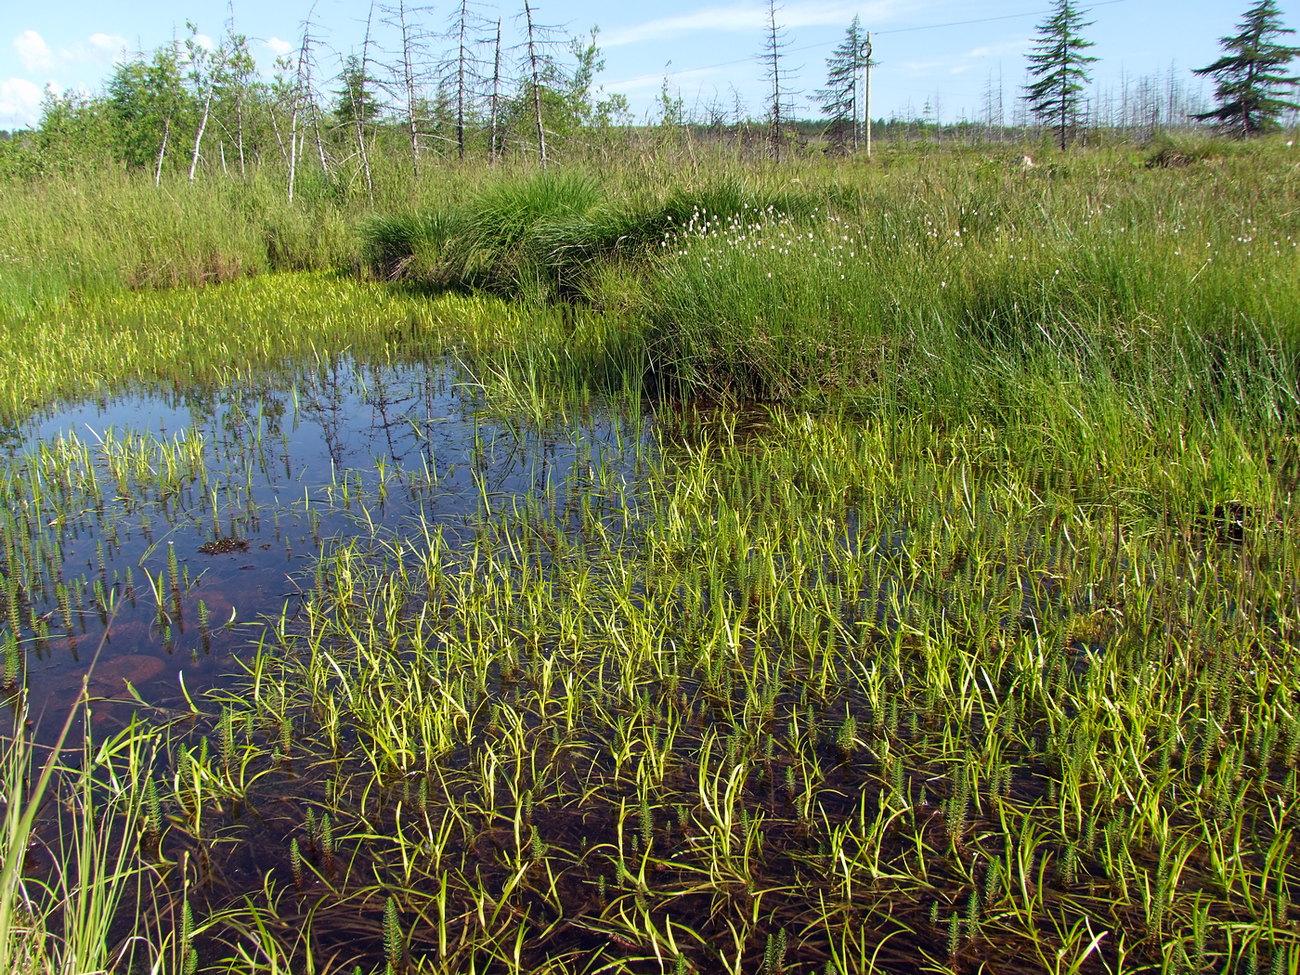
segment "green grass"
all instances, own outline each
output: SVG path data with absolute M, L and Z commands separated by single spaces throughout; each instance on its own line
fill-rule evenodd
M 724 174 L 700 185 L 655 192 L 633 192 L 612 180 L 604 186 L 590 175 L 574 170 L 508 177 L 489 184 L 465 201 L 432 211 L 377 217 L 363 226 L 366 268 L 381 277 L 435 289 L 471 289 L 528 301 L 572 301 L 592 298 L 591 279 L 613 266 L 628 274 L 627 264 L 642 264 L 664 240 L 688 225 L 703 206 L 728 215 L 771 208 L 782 212 L 807 213 L 815 208 L 815 197 L 805 193 L 789 193 Z
M 6 740 L 2 760 L 6 801 L 2 820 L 4 860 L 0 880 L 0 967 L 17 975 L 131 970 L 156 965 L 174 937 L 168 895 L 148 854 L 147 839 L 146 785 L 160 732 L 135 721 L 118 733 L 72 745 L 77 725 L 88 726 L 92 712 L 83 695 L 50 746 L 37 747 L 20 728 L 29 715 L 24 698 L 15 698 L 17 732 Z
M 496 413 L 580 457 L 532 493 L 508 499 L 480 477 L 481 506 L 454 542 L 423 520 L 326 546 L 305 582 L 302 606 L 245 656 L 243 687 L 208 698 L 159 745 L 157 860 L 193 917 L 130 906 L 158 920 L 148 945 L 211 971 L 536 972 L 1287 972 L 1299 965 L 1300 675 L 1296 621 L 1297 514 L 1297 172 L 1280 145 L 1197 147 L 1187 167 L 1145 167 L 1150 151 L 1105 150 L 1052 160 L 1026 173 L 980 153 L 883 153 L 880 162 L 691 174 L 646 189 L 641 171 L 469 174 L 464 186 L 367 215 L 343 205 L 308 266 L 361 266 L 392 283 L 284 273 L 197 289 L 127 292 L 117 259 L 89 250 L 98 285 L 75 295 L 64 280 L 9 319 L 0 403 L 10 422 L 87 388 L 111 392 L 134 382 L 225 382 L 257 367 L 351 347 L 381 355 L 453 357 Z M 38 517 L 6 528 L 6 581 L 25 558 L 50 559 Z M 625 413 L 619 448 L 595 448 L 570 421 L 598 405 Z M 179 863 L 202 852 L 214 876 L 257 868 L 231 893 L 184 888 Z M 50 485 L 85 461 L 66 444 L 38 461 Z M 30 246 L 0 281 L 19 294 L 36 266 Z M 125 479 L 155 447 L 127 440 L 115 457 Z M 80 927 L 89 942 L 114 903 L 107 893 Z M 24 607 L 11 584 L 10 626 Z

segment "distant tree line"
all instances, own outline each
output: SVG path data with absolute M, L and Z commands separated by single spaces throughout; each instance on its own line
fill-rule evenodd
M 304 23 L 296 50 L 278 60 L 271 78 L 258 74 L 247 39 L 230 20 L 214 44 L 189 23 L 187 38 L 120 62 L 99 95 L 47 94 L 38 128 L 14 137 L 0 133 L 0 174 L 36 175 L 96 165 L 197 179 L 275 169 L 291 198 L 303 181 L 371 190 L 373 160 L 401 161 L 416 175 L 424 165 L 447 160 L 525 158 L 544 166 L 558 152 L 599 152 L 632 142 L 678 146 L 701 141 L 725 142 L 746 155 L 774 157 L 812 145 L 847 152 L 870 149 L 873 129 L 881 137 L 980 140 L 1031 137 L 1039 125 L 1063 148 L 1090 129 L 1152 134 L 1162 128 L 1208 124 L 1242 137 L 1269 132 L 1300 109 L 1292 99 L 1299 80 L 1285 71 L 1300 49 L 1278 43 L 1287 33 L 1275 0 L 1255 0 L 1234 33 L 1221 39 L 1223 56 L 1194 73 L 1214 80 L 1214 105 L 1200 103 L 1171 68 L 1166 78 L 1125 80 L 1120 90 L 1089 94 L 1092 43 L 1075 0 L 1054 0 L 1052 13 L 1040 24 L 1020 97 L 1006 98 L 1001 80 L 989 79 L 980 117 L 941 124 L 938 105 L 873 122 L 870 110 L 872 39 L 856 16 L 826 62 L 826 84 L 812 95 L 824 115 L 821 123 L 795 119 L 785 36 L 775 0 L 768 0 L 760 61 L 768 83 L 763 113 L 755 118 L 737 96 L 728 106 L 713 102 L 690 112 L 665 78 L 656 118 L 636 126 L 625 96 L 603 94 L 595 82 L 604 65 L 596 33 L 572 38 L 543 23 L 534 0 L 524 0 L 512 26 L 518 41 L 506 47 L 503 19 L 486 15 L 470 0 L 458 0 L 445 23 L 431 25 L 429 9 L 398 0 L 371 6 L 360 46 L 346 52 L 330 51 L 320 40 L 313 22 Z

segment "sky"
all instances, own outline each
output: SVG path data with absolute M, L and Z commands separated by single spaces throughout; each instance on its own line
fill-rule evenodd
M 1033 46 L 1036 28 L 1050 11 L 1052 0 L 784 0 L 775 16 L 783 32 L 782 72 L 789 77 L 796 117 L 818 117 L 812 95 L 825 84 L 826 60 L 856 14 L 873 40 L 872 115 L 876 118 L 927 116 L 941 121 L 982 118 L 989 91 L 1001 88 L 1009 118 L 1025 80 L 1025 55 Z M 119 60 L 191 36 L 186 22 L 195 24 L 201 43 L 220 38 L 232 16 L 236 31 L 247 36 L 260 68 L 269 75 L 277 58 L 296 50 L 308 19 L 317 38 L 321 87 L 327 91 L 345 56 L 361 49 L 369 0 L 195 0 L 55 0 L 34 4 L 0 0 L 0 130 L 37 125 L 44 91 L 100 93 Z M 605 92 L 625 95 L 637 120 L 653 116 L 663 84 L 697 117 L 716 107 L 730 113 L 738 104 L 754 118 L 763 115 L 767 85 L 758 56 L 764 48 L 767 5 L 763 0 L 658 0 L 654 3 L 535 0 L 535 19 L 573 36 L 586 36 L 594 27 L 606 65 L 596 82 Z M 1220 55 L 1220 38 L 1233 32 L 1253 0 L 1099 0 L 1080 5 L 1091 25 L 1083 33 L 1093 44 L 1092 95 L 1100 100 L 1147 76 L 1166 84 L 1170 75 L 1208 98 L 1213 86 L 1190 73 Z M 515 38 L 523 0 L 478 3 L 477 10 L 490 20 L 503 19 L 507 45 Z M 445 0 L 420 9 L 416 21 L 430 33 L 446 30 L 457 2 Z M 1300 28 L 1300 0 L 1277 0 L 1286 26 Z M 380 26 L 376 32 L 381 45 L 393 48 L 393 32 Z

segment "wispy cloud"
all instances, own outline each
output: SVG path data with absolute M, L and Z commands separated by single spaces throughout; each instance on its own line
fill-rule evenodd
M 767 5 L 756 3 L 734 3 L 703 8 L 687 14 L 656 19 L 600 35 L 601 46 L 607 48 L 662 39 L 698 31 L 722 31 L 748 33 L 763 29 L 767 19 Z M 876 0 L 865 4 L 832 0 L 802 0 L 802 2 L 788 3 L 779 8 L 778 21 L 780 26 L 790 29 L 813 26 L 846 26 L 856 14 L 866 22 L 877 23 L 889 20 L 910 5 L 903 0 Z
M 54 62 L 54 56 L 49 46 L 41 35 L 33 29 L 24 31 L 13 39 L 13 45 L 25 69 L 30 72 L 37 72 L 45 70 L 53 66 Z
M 977 47 L 965 52 L 946 57 L 904 62 L 903 66 L 907 71 L 917 75 L 929 75 L 941 71 L 951 74 L 960 74 L 980 66 L 980 62 L 1008 55 L 1020 55 L 1032 42 L 1027 38 L 1017 38 L 996 44 Z
M 44 90 L 30 81 L 20 78 L 12 78 L 7 80 L 0 80 L 0 127 L 10 128 L 32 126 L 40 119 L 40 109 L 44 94 Z
M 70 64 L 77 63 L 106 64 L 123 57 L 128 49 L 128 42 L 120 36 L 101 33 L 94 33 L 84 41 L 79 41 L 72 46 L 59 49 L 59 63 Z
M 288 54 L 295 49 L 293 44 L 273 36 L 264 42 L 266 47 L 270 50 L 274 57 L 282 57 Z
M 115 57 L 127 48 L 127 41 L 120 36 L 101 33 L 94 33 L 88 39 L 88 44 L 93 48 Z
M 671 88 L 680 88 L 683 84 L 717 76 L 723 73 L 722 68 L 703 68 L 676 72 L 669 70 L 663 73 L 642 75 L 602 86 L 608 91 L 626 94 L 637 94 L 660 90 L 666 78 Z
M 14 38 L 13 45 L 26 71 L 36 74 L 50 71 L 62 66 L 77 64 L 108 64 L 121 55 L 127 48 L 127 42 L 119 36 L 96 32 L 85 39 L 54 51 L 37 31 L 28 29 Z

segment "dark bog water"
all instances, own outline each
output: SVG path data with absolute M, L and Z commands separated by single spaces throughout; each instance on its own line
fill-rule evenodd
M 588 490 L 593 466 L 631 480 L 649 445 L 642 421 L 596 410 L 552 427 L 488 413 L 477 390 L 440 365 L 373 364 L 341 358 L 224 387 L 143 391 L 70 406 L 30 422 L 7 442 L 0 487 L 4 521 L 0 559 L 7 630 L 3 677 L 12 703 L 27 695 L 30 719 L 43 728 L 58 724 L 88 676 L 98 720 L 116 723 L 129 715 L 131 689 L 155 706 L 173 706 L 239 672 L 234 658 L 256 642 L 266 619 L 293 615 L 303 592 L 313 587 L 313 565 L 325 545 L 361 534 L 396 532 L 421 517 L 454 544 L 487 509 L 544 493 L 563 505 L 566 494 Z

